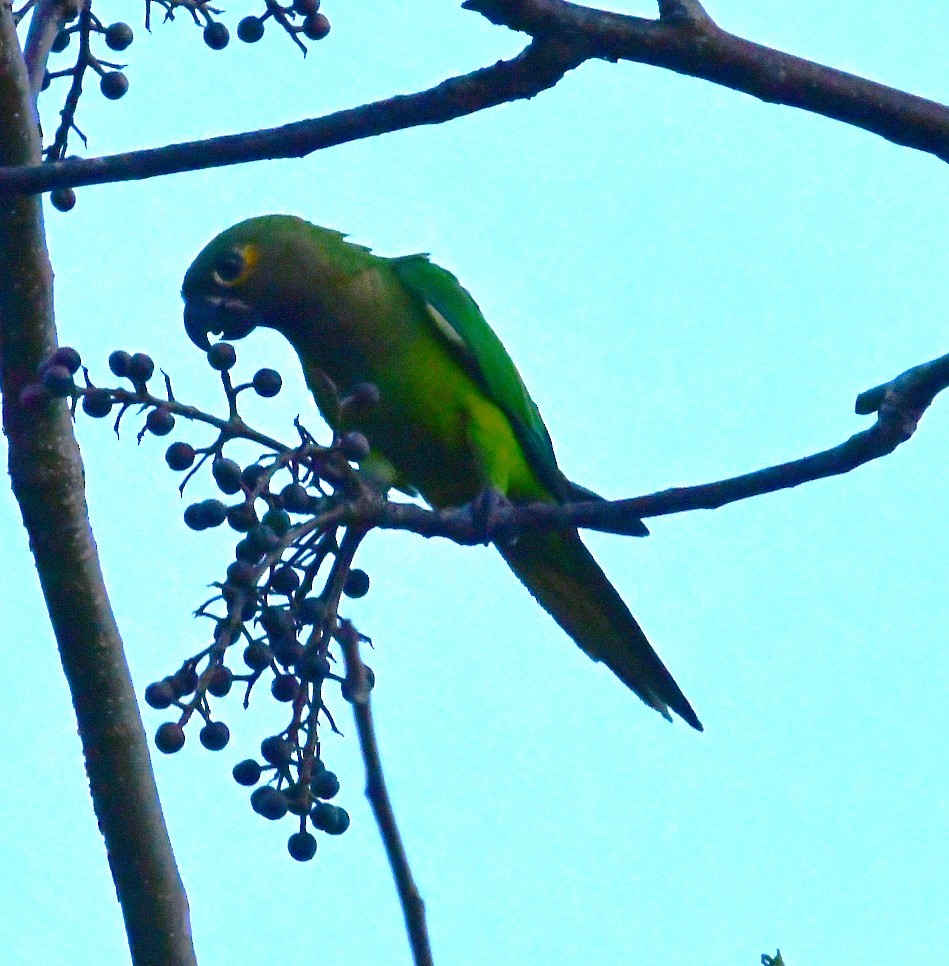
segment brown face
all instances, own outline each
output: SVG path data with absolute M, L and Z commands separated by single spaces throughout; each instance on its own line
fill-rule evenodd
M 247 284 L 253 277 L 260 260 L 260 249 L 254 244 L 236 242 L 228 245 L 226 232 L 204 249 L 186 273 L 182 293 L 185 302 L 184 323 L 187 335 L 200 348 L 206 351 L 210 348 L 209 334 L 219 335 L 228 340 L 242 339 L 263 321 L 244 296 Z

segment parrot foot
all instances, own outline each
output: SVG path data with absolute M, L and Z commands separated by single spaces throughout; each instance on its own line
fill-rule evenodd
M 517 536 L 510 533 L 507 524 L 508 513 L 512 506 L 511 501 L 495 487 L 489 487 L 482 491 L 466 506 L 462 510 L 473 533 L 473 542 L 486 545 L 493 542 L 501 546 L 511 546 L 516 542 Z

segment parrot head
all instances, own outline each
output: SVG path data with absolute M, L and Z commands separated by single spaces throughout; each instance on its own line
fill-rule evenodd
M 259 326 L 274 328 L 290 338 L 305 303 L 311 306 L 317 301 L 321 282 L 328 285 L 339 268 L 339 259 L 332 256 L 345 237 L 337 232 L 319 228 L 297 217 L 288 215 L 267 215 L 246 220 L 222 232 L 201 251 L 186 273 L 182 289 L 185 329 L 192 342 L 205 351 L 210 348 L 209 335 L 213 334 L 229 340 L 242 339 Z

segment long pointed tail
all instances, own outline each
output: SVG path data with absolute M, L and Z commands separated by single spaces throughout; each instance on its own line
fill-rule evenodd
M 602 661 L 635 693 L 648 705 L 670 720 L 669 708 L 699 732 L 703 727 L 681 690 L 654 650 L 622 599 L 580 539 L 576 531 L 525 532 L 513 547 L 500 549 L 505 560 L 535 598 L 577 644 L 595 661 Z

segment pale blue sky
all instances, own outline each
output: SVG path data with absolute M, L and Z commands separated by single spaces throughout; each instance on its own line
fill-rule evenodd
M 439 966 L 671 963 L 750 966 L 780 945 L 789 966 L 921 963 L 945 949 L 949 778 L 946 750 L 949 402 L 940 399 L 908 446 L 855 474 L 715 511 L 654 521 L 648 541 L 591 535 L 588 540 L 704 721 L 706 734 L 663 722 L 562 635 L 493 554 L 397 534 L 374 534 L 361 553 L 373 590 L 347 612 L 375 642 L 376 716 L 391 791 L 427 910 Z M 180 278 L 195 253 L 217 231 L 251 214 L 293 211 L 391 255 L 423 250 L 461 277 L 507 345 L 546 418 L 565 472 L 611 497 L 727 476 L 833 445 L 868 424 L 851 413 L 855 394 L 946 350 L 946 165 L 854 129 L 645 66 L 588 64 L 535 100 L 294 160 L 80 191 L 75 211 L 47 215 L 61 335 L 104 380 L 111 349 L 148 350 L 173 376 L 179 397 L 212 406 L 221 402 L 180 324 Z M 410 962 L 395 892 L 362 790 L 361 763 L 347 707 L 338 702 L 345 738 L 326 742 L 353 826 L 302 867 L 285 854 L 289 823 L 269 824 L 252 813 L 229 768 L 283 721 L 283 710 L 262 699 L 246 714 L 235 697 L 227 704 L 232 745 L 211 755 L 193 737 L 182 754 L 155 762 L 203 966 L 279 959 L 346 966 Z M 127 98 L 108 104 L 91 84 L 78 115 L 93 155 L 279 123 L 417 89 L 516 53 L 521 39 L 447 3 L 324 3 L 334 32 L 304 60 L 273 30 L 259 45 L 209 52 L 183 18 L 148 35 L 136 21 Z M 8 962 L 78 966 L 126 961 L 124 933 L 85 784 L 74 721 L 16 510 L 6 490 L 0 493 L 7 685 L 1 707 L 8 791 L 0 805 L 0 945 Z M 187 532 L 163 440 L 114 439 L 106 424 L 83 419 L 79 425 L 95 531 L 139 692 L 205 643 L 190 614 L 231 558 L 229 534 Z M 709 11 L 728 30 L 942 101 L 949 99 L 949 11 L 944 4 L 773 2 L 759 7 L 722 0 Z M 274 364 L 292 388 L 253 413 L 278 432 L 299 412 L 317 423 L 288 348 L 270 333 L 238 345 L 243 372 Z M 614 8 L 652 16 L 646 1 Z M 106 22 L 128 5 L 97 6 Z M 144 708 L 150 733 L 165 718 Z

